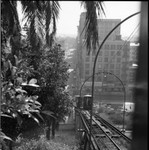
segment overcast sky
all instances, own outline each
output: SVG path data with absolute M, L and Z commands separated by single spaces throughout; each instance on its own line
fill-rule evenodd
M 61 7 L 58 21 L 57 22 L 57 36 L 62 35 L 77 36 L 77 27 L 79 24 L 80 15 L 84 10 L 84 9 L 81 5 L 80 1 L 59 1 Z M 140 11 L 140 7 L 141 1 L 105 1 L 104 4 L 104 8 L 106 15 L 107 16 L 102 16 L 102 19 L 120 19 L 122 20 L 136 12 Z M 140 19 L 140 15 L 136 15 L 122 24 L 121 27 L 121 33 L 122 37 L 127 36 L 127 37 L 130 36 L 139 23 Z M 139 28 L 137 28 L 134 33 L 135 33 L 137 36 L 139 32 Z M 22 12 L 21 11 L 20 5 L 18 6 L 19 12 Z M 21 13 L 19 13 L 19 17 L 22 18 L 22 14 Z
M 79 24 L 80 15 L 84 10 L 81 6 L 79 1 L 60 1 L 60 4 L 61 8 L 59 18 L 57 24 L 57 35 L 62 35 L 60 34 L 68 35 L 77 36 L 77 27 Z M 140 1 L 106 1 L 105 0 L 104 5 L 106 16 L 102 16 L 103 19 L 120 19 L 122 20 L 134 13 L 140 11 Z M 122 24 L 121 29 L 121 33 L 123 37 L 126 36 L 130 36 L 130 35 L 137 26 L 139 24 L 140 16 L 141 15 L 136 15 Z M 135 31 L 136 36 L 139 32 L 139 27 L 137 31 L 137 28 Z

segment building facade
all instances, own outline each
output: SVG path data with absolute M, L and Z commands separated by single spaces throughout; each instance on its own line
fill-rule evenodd
M 104 44 L 99 53 L 98 59 L 96 63 L 96 73 L 100 72 L 100 74 L 97 74 L 95 78 L 95 96 L 98 101 L 98 97 L 106 101 L 111 101 L 109 100 L 113 99 L 113 101 L 118 101 L 123 102 L 124 88 L 123 90 L 122 82 L 125 87 L 126 92 L 128 91 L 129 71 L 129 58 L 130 46 L 130 42 L 122 40 L 121 38 L 120 29 L 120 25 L 109 37 Z M 82 13 L 80 16 L 79 27 L 78 25 L 77 54 L 78 56 L 76 61 L 78 68 L 79 71 L 78 76 L 79 76 L 78 80 L 80 80 L 80 85 L 88 78 L 89 78 L 87 82 L 82 91 L 86 94 L 90 94 L 91 92 L 91 84 L 92 77 L 91 79 L 92 74 L 94 61 L 98 48 L 95 51 L 91 50 L 91 53 L 88 55 L 86 47 L 84 44 L 84 32 L 82 32 L 83 28 L 84 28 L 85 18 L 86 13 Z M 98 24 L 99 44 L 100 44 L 106 36 L 121 20 L 119 19 L 98 19 Z M 102 73 L 103 72 L 110 72 L 115 75 L 110 75 Z M 122 83 L 120 81 L 121 79 Z

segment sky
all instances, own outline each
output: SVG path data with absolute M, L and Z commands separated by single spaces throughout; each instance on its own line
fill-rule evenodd
M 58 20 L 57 21 L 57 36 L 64 36 L 62 35 L 76 37 L 77 35 L 77 27 L 79 24 L 80 14 L 85 11 L 82 5 L 82 8 L 81 6 L 81 2 L 79 1 L 59 1 L 61 7 Z M 120 19 L 122 20 L 131 15 L 135 13 L 140 11 L 140 7 L 141 1 L 104 1 L 104 8 L 106 16 L 101 16 L 102 19 Z M 124 22 L 121 26 L 121 33 L 122 37 L 129 37 L 133 31 L 136 31 L 132 34 L 138 35 L 139 33 L 139 29 L 140 15 L 141 14 L 137 15 Z M 19 4 L 18 8 L 19 12 L 20 12 L 21 12 L 21 8 Z M 22 18 L 22 14 L 20 13 L 19 14 L 20 19 Z
M 76 37 L 77 35 L 77 27 L 79 24 L 80 15 L 84 10 L 84 8 L 79 6 L 81 6 L 81 5 L 80 1 L 59 1 L 60 3 L 61 8 L 58 21 L 57 22 L 57 35 L 67 35 Z M 120 19 L 122 20 L 131 15 L 134 13 L 135 13 L 140 11 L 140 7 L 141 1 L 105 1 L 104 4 L 104 8 L 106 16 L 101 15 L 102 19 Z M 139 28 L 137 28 L 139 24 L 140 19 L 140 15 L 136 15 L 125 22 L 121 25 L 121 33 L 122 37 L 127 37 L 135 30 L 134 34 L 138 35 L 139 33 Z

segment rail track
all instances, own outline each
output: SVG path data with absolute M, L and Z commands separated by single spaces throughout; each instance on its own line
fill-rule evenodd
M 98 148 L 98 149 L 103 150 L 126 150 L 130 149 L 131 143 L 131 139 L 126 136 L 122 133 L 116 128 L 112 125 L 99 116 L 95 114 L 94 114 L 92 118 L 92 138 L 96 144 Z M 84 121 L 84 125 L 85 123 L 89 131 L 90 128 L 90 113 L 87 111 L 81 111 L 82 116 Z

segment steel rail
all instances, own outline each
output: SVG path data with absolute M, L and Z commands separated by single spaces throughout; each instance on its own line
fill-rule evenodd
M 100 119 L 100 123 L 101 122 L 107 126 L 108 126 L 112 129 L 117 133 L 123 137 L 127 142 L 132 142 L 132 140 L 128 137 L 125 135 L 119 130 L 111 124 L 105 120 L 101 117 L 96 114 L 93 115 L 98 118 L 97 119 L 97 120 Z
M 114 130 L 112 128 L 112 131 L 110 127 L 109 129 L 109 125 L 108 127 L 105 123 L 103 125 L 103 121 L 102 123 L 100 119 L 100 121 L 96 119 L 93 117 L 93 121 L 96 122 L 99 126 L 100 127 L 104 130 L 107 134 L 114 142 L 114 144 L 115 142 L 117 146 L 118 144 L 119 149 L 123 149 L 129 147 L 130 145 L 130 141 L 128 144 L 128 141 L 127 141 L 121 136 L 122 132 L 120 135 Z M 120 144 L 123 139 L 124 143 L 127 142 L 126 144 Z M 108 130 L 108 133 L 105 131 Z M 104 128 L 106 129 L 103 129 Z M 115 138 L 116 137 L 118 138 Z
M 92 137 L 92 142 L 91 143 L 95 150 L 97 150 L 97 148 L 100 150 L 99 144 L 98 146 L 96 139 L 95 141 L 95 139 L 93 135 L 91 135 Z M 89 127 L 86 123 L 83 116 L 82 115 L 81 113 L 80 115 L 81 119 L 87 131 L 87 135 L 91 134 L 89 132 Z M 89 137 L 88 135 L 88 139 L 89 141 Z
M 97 124 L 99 129 L 102 130 L 102 131 L 106 136 L 112 143 L 118 150 L 120 150 L 122 149 L 118 146 L 120 145 L 116 145 L 118 144 L 116 143 L 115 142 L 103 129 L 93 118 L 92 121 L 93 121 Z M 88 115 L 88 114 L 87 113 L 87 115 Z
M 102 149 L 101 150 L 103 149 L 101 147 L 100 149 L 101 146 L 99 146 L 99 142 L 97 140 L 96 136 L 93 135 L 95 134 L 91 134 L 92 136 L 93 137 L 96 144 L 99 149 L 98 150 Z M 83 113 L 82 116 L 85 122 L 87 122 L 86 124 L 88 127 L 89 129 L 90 127 L 90 126 L 88 122 L 89 121 L 88 119 L 87 121 L 87 119 L 84 115 Z M 103 147 L 107 149 L 108 149 L 107 145 L 102 141 L 100 140 L 102 139 L 99 139 L 102 144 L 102 146 Z M 90 133 L 88 133 L 89 134 L 90 136 Z M 92 132 L 93 132 L 93 131 L 92 130 Z
M 82 115 L 82 114 L 79 109 L 77 110 L 76 108 L 77 113 L 78 112 L 82 122 L 85 129 L 85 131 L 87 134 L 88 141 L 91 142 L 89 141 L 90 139 L 90 132 L 88 131 L 90 131 L 88 126 L 85 121 L 83 116 Z M 94 150 L 100 150 L 100 149 L 99 145 L 98 145 L 96 140 L 94 138 L 92 134 L 91 143 L 92 145 Z

